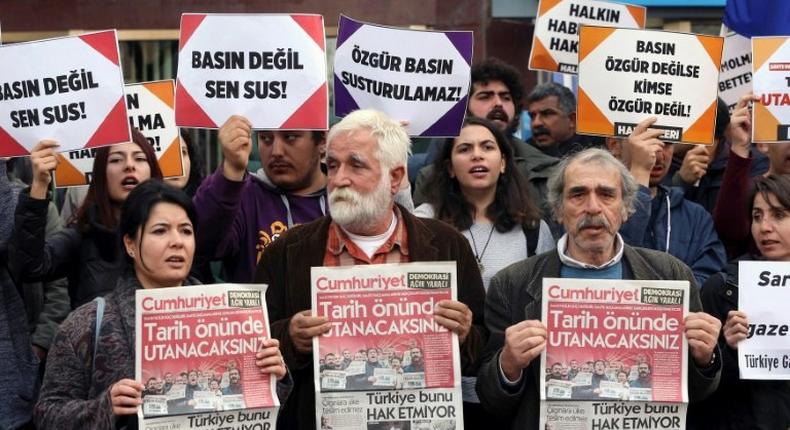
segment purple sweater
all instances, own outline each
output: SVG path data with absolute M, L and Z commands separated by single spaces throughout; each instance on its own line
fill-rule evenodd
M 257 263 L 263 250 L 292 226 L 310 222 L 324 215 L 326 190 L 321 190 L 309 196 L 297 196 L 288 194 L 255 175 L 248 173 L 241 182 L 231 181 L 223 177 L 221 165 L 217 171 L 203 181 L 194 198 L 194 203 L 198 212 L 197 241 L 197 257 L 205 259 L 223 261 L 225 282 L 253 283 Z

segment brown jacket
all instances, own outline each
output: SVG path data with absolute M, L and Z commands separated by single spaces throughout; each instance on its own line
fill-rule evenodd
M 256 282 L 268 284 L 267 300 L 272 336 L 280 340 L 282 353 L 294 379 L 294 384 L 291 401 L 281 409 L 278 427 L 290 429 L 315 429 L 315 398 L 312 356 L 297 353 L 290 339 L 288 329 L 291 317 L 296 313 L 311 308 L 310 267 L 322 265 L 331 218 L 323 217 L 311 223 L 292 228 L 283 236 L 269 246 L 263 254 L 256 275 Z M 463 375 L 476 376 L 479 355 L 487 340 L 487 331 L 483 324 L 483 313 L 485 294 L 480 274 L 467 240 L 451 226 L 440 221 L 418 218 L 400 208 L 407 229 L 410 261 L 456 261 L 458 274 L 458 300 L 466 304 L 473 313 L 473 326 L 461 349 L 461 365 Z

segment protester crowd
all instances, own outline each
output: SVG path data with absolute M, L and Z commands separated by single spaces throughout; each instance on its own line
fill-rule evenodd
M 474 65 L 466 120 L 458 137 L 433 141 L 412 185 L 406 170 L 411 142 L 400 123 L 375 110 L 357 110 L 326 131 L 255 131 L 248 120 L 231 112 L 218 132 L 223 158 L 217 170 L 203 178 L 194 142 L 183 143 L 187 169 L 184 179 L 163 182 L 154 152 L 136 129 L 131 142 L 98 149 L 88 193 L 63 224 L 52 202 L 51 174 L 57 163 L 57 141 L 41 141 L 30 154 L 31 183 L 21 184 L 8 167 L 25 159 L 0 160 L 0 335 L 0 358 L 15 370 L 0 375 L 0 428 L 136 428 L 136 413 L 144 395 L 166 395 L 174 386 L 185 386 L 187 402 L 195 391 L 212 391 L 224 396 L 240 392 L 238 368 L 174 370 L 140 382 L 134 379 L 135 290 L 216 282 L 265 283 L 272 337 L 253 357 L 262 374 L 275 374 L 282 406 L 278 426 L 287 429 L 316 429 L 312 339 L 330 330 L 331 320 L 311 313 L 310 267 L 455 260 L 458 272 L 458 299 L 439 302 L 435 321 L 459 335 L 465 428 L 538 428 L 540 355 L 546 346 L 546 329 L 541 317 L 541 285 L 544 277 L 689 281 L 689 312 L 683 328 L 688 344 L 689 428 L 790 428 L 790 387 L 783 381 L 742 381 L 738 375 L 737 349 L 748 330 L 748 316 L 737 309 L 737 260 L 790 261 L 790 143 L 751 145 L 750 103 L 758 101 L 751 93 L 741 99 L 731 116 L 720 100 L 714 147 L 691 146 L 660 140 L 652 117 L 645 117 L 628 137 L 601 139 L 576 134 L 576 100 L 571 90 L 553 82 L 525 90 L 518 70 L 492 57 Z M 547 363 L 547 379 L 565 381 L 590 377 L 594 399 L 601 381 L 617 382 L 628 388 L 651 388 L 651 365 L 644 356 L 609 361 L 577 357 L 566 362 Z M 391 368 L 399 374 L 422 371 L 422 349 L 395 350 L 371 345 L 325 353 L 319 370 L 345 370 L 355 362 L 364 362 L 364 373 L 348 377 L 350 387 L 360 378 L 373 387 L 374 368 Z M 530 116 L 533 137 L 526 141 L 513 136 L 523 111 Z M 248 171 L 250 155 L 257 145 L 262 165 L 256 173 Z M 210 262 L 221 262 L 221 271 L 211 271 Z M 104 320 L 96 324 L 100 305 Z

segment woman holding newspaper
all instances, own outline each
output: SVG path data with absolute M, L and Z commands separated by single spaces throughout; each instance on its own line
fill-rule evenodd
M 184 193 L 157 180 L 142 182 L 131 192 L 125 202 L 120 217 L 120 227 L 127 266 L 111 293 L 105 296 L 103 309 L 100 301 L 89 302 L 72 313 L 62 325 L 52 347 L 39 400 L 35 410 L 35 420 L 39 428 L 109 429 L 114 428 L 137 428 L 137 411 L 142 403 L 143 385 L 134 379 L 135 353 L 135 290 L 142 288 L 162 288 L 196 284 L 195 280 L 188 276 L 195 251 L 194 224 L 196 217 L 192 202 Z M 262 374 L 274 374 L 279 381 L 288 374 L 276 339 L 269 339 L 264 342 L 256 354 L 255 363 Z M 284 397 L 287 387 L 278 385 L 278 394 Z
M 739 280 L 738 261 L 729 263 L 726 272 L 711 276 L 702 287 L 701 297 L 705 310 L 723 322 L 719 345 L 724 357 L 724 365 L 718 390 L 704 402 L 689 405 L 689 428 L 744 429 L 790 429 L 790 386 L 786 380 L 748 380 L 739 378 L 738 344 L 750 336 L 750 323 L 747 315 L 738 309 L 738 288 Z M 769 175 L 756 179 L 750 200 L 751 232 L 760 255 L 745 255 L 737 260 L 759 260 L 769 262 L 790 262 L 790 176 Z

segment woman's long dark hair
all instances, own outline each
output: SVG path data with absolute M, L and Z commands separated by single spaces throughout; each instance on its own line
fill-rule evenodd
M 475 126 L 482 126 L 491 132 L 505 161 L 505 172 L 501 174 L 497 183 L 494 200 L 486 210 L 486 214 L 499 232 L 507 232 L 517 225 L 534 228 L 540 222 L 539 214 L 531 198 L 527 181 L 519 171 L 515 163 L 513 149 L 503 132 L 490 121 L 474 117 L 467 117 L 462 127 Z M 460 231 L 469 229 L 474 222 L 474 207 L 467 200 L 463 194 L 457 179 L 450 177 L 451 159 L 455 138 L 448 138 L 443 143 L 440 156 L 433 162 L 433 170 L 426 183 L 427 195 L 427 202 L 433 205 L 436 218 L 454 226 Z
M 96 206 L 100 223 L 109 229 L 115 229 L 117 222 L 113 215 L 113 203 L 110 199 L 108 191 L 107 177 L 106 173 L 110 147 L 106 146 L 97 149 L 92 171 L 93 175 L 88 192 L 76 215 L 77 226 L 83 231 L 89 229 L 90 222 L 89 213 L 92 207 Z M 162 174 L 153 148 L 139 130 L 135 128 L 132 131 L 132 142 L 138 145 L 145 154 L 149 165 L 151 178 L 162 179 Z

